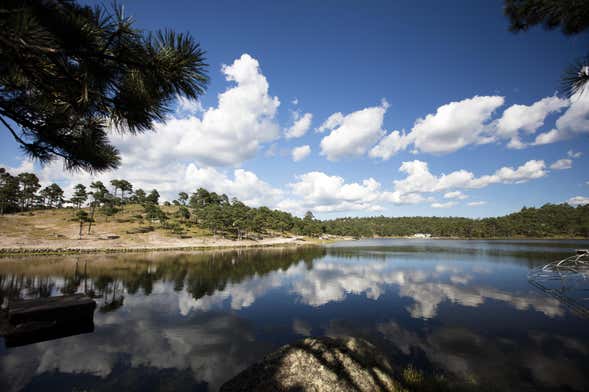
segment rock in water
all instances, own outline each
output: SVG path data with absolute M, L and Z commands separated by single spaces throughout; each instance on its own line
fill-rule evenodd
M 340 338 L 334 339 L 326 337 L 322 338 L 308 338 L 293 344 L 285 346 L 265 357 L 263 361 L 251 366 L 223 385 L 220 390 L 224 392 L 245 391 L 363 391 L 397 391 L 401 389 L 399 384 L 393 378 L 393 369 L 388 360 L 369 342 L 356 338 Z

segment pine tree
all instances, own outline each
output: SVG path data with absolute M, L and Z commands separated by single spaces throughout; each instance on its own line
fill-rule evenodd
M 34 173 L 20 173 L 17 177 L 19 184 L 19 202 L 21 211 L 24 211 L 26 209 L 32 208 L 35 197 L 37 192 L 41 186 L 38 178 Z
M 70 200 L 73 205 L 77 208 L 81 208 L 83 204 L 87 201 L 88 197 L 88 192 L 87 194 L 86 187 L 82 184 L 77 184 L 74 189 L 74 193 Z
M 7 172 L 4 168 L 0 168 L 0 216 L 7 212 L 13 211 L 17 209 L 17 204 L 19 192 L 19 183 L 18 179 Z
M 5 0 L 0 5 L 0 121 L 27 154 L 43 162 L 59 157 L 64 159 L 66 167 L 71 169 L 80 168 L 90 171 L 102 171 L 117 167 L 120 162 L 119 151 L 109 142 L 108 133 L 114 127 L 119 132 L 135 134 L 151 129 L 154 121 L 162 121 L 170 109 L 170 104 L 179 95 L 194 99 L 204 92 L 207 81 L 204 52 L 191 36 L 168 31 L 146 33 L 133 27 L 132 18 L 124 15 L 122 7 L 110 12 L 102 8 L 79 5 L 74 0 Z

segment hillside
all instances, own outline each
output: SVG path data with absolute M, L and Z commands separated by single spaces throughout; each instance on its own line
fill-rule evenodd
M 163 221 L 150 215 L 150 209 L 140 204 L 128 204 L 119 207 L 112 216 L 98 211 L 88 233 L 89 222 L 82 222 L 82 235 L 80 236 L 79 210 L 72 208 L 56 208 L 0 215 L 0 248 L 58 249 L 67 248 L 85 249 L 152 248 L 255 246 L 320 242 L 327 237 L 334 239 L 357 237 L 397 237 L 410 236 L 416 233 L 429 233 L 435 237 L 460 238 L 589 238 L 589 206 L 572 207 L 566 204 L 556 205 L 548 204 L 540 208 L 524 208 L 520 211 L 502 217 L 478 219 L 451 217 L 386 217 L 344 218 L 322 221 L 309 216 L 304 219 L 293 217 L 289 214 L 281 215 L 293 220 L 287 230 L 276 230 L 269 227 L 269 218 L 249 221 L 260 225 L 238 235 L 229 226 L 217 228 L 215 236 L 209 226 L 195 222 L 196 212 L 187 218 L 178 213 L 183 209 L 177 205 L 163 205 L 158 207 Z M 220 210 L 220 221 L 231 221 L 236 218 L 226 217 L 231 211 L 229 205 Z M 262 208 L 256 212 L 271 214 L 286 214 Z M 91 214 L 90 208 L 84 208 L 80 210 Z M 279 228 L 285 224 L 274 224 Z
M 194 225 L 183 224 L 179 233 L 174 224 L 179 222 L 173 220 L 164 227 L 156 221 L 146 220 L 143 206 L 132 204 L 110 217 L 98 213 L 91 229 L 91 233 L 87 235 L 88 223 L 83 223 L 83 237 L 79 237 L 80 223 L 75 217 L 76 210 L 68 208 L 37 210 L 0 216 L 0 248 L 149 248 L 186 247 L 231 246 L 266 245 L 294 243 L 303 241 L 297 237 L 276 235 L 272 233 L 238 241 L 213 235 L 207 230 Z M 177 206 L 162 206 L 161 210 L 172 216 Z M 90 209 L 85 207 L 84 211 L 90 214 Z

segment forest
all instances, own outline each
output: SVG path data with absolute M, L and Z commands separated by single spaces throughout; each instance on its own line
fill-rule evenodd
M 420 233 L 430 234 L 434 237 L 478 238 L 589 238 L 589 204 L 575 207 L 565 204 L 546 204 L 539 208 L 524 207 L 519 211 L 505 216 L 476 219 L 460 217 L 349 217 L 325 220 L 316 219 L 310 210 L 301 218 L 286 212 L 265 207 L 251 208 L 238 199 L 199 188 L 192 193 L 180 192 L 175 200 L 161 203 L 158 189 L 147 191 L 133 186 L 128 180 L 116 179 L 106 185 L 99 181 L 92 182 L 88 187 L 82 184 L 75 185 L 71 198 L 66 198 L 63 189 L 55 183 L 42 187 L 35 173 L 21 173 L 14 176 L 4 169 L 0 169 L 0 214 L 15 213 L 44 209 L 67 208 L 72 209 L 72 219 L 80 222 L 80 237 L 85 223 L 89 233 L 98 216 L 111 217 L 132 203 L 142 206 L 141 218 L 181 236 L 187 226 L 195 226 L 208 230 L 212 235 L 238 239 L 255 238 L 263 235 L 281 233 L 317 237 L 327 235 L 362 237 L 405 237 Z

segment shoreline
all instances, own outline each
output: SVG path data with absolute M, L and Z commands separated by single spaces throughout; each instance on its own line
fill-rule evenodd
M 312 243 L 306 244 L 279 243 L 281 244 L 240 245 L 223 245 L 201 246 L 171 247 L 145 247 L 127 248 L 123 247 L 111 248 L 0 248 L 0 257 L 31 256 L 65 255 L 88 254 L 105 254 L 128 253 L 142 253 L 184 251 L 189 252 L 196 251 L 219 250 L 242 249 L 254 249 L 278 247 L 293 246 L 291 247 L 317 245 Z
M 254 249 L 284 247 L 319 246 L 337 241 L 350 240 L 342 238 L 335 240 L 324 240 L 297 237 L 293 238 L 269 238 L 258 242 L 244 241 L 218 240 L 218 241 L 191 245 L 189 244 L 177 244 L 166 246 L 135 246 L 129 245 L 106 247 L 82 247 L 44 246 L 0 247 L 0 258 L 22 256 L 76 255 L 77 254 L 106 254 L 129 253 L 177 252 L 192 252 L 214 250 L 249 249 Z
M 222 239 L 210 242 L 203 242 L 199 244 L 172 244 L 168 246 L 134 246 L 129 244 L 108 247 L 104 246 L 89 246 L 85 247 L 65 246 L 40 246 L 0 247 L 0 258 L 20 256 L 36 256 L 90 254 L 142 253 L 161 252 L 192 252 L 212 250 L 253 249 L 284 247 L 315 246 L 320 246 L 338 242 L 356 241 L 365 240 L 396 239 L 425 241 L 430 240 L 490 241 L 512 240 L 528 241 L 556 241 L 560 240 L 569 241 L 576 241 L 589 240 L 589 238 L 559 237 L 538 237 L 528 238 L 524 237 L 510 238 L 503 237 L 483 238 L 439 237 L 424 238 L 402 237 L 366 237 L 358 238 L 344 237 L 325 239 L 297 237 L 274 237 L 254 242 L 247 240 L 238 241 Z
M 392 236 L 388 237 L 364 237 L 358 238 L 358 240 L 377 239 L 398 239 L 421 240 L 456 240 L 471 241 L 480 240 L 484 241 L 503 240 L 534 240 L 532 241 L 541 240 L 585 240 L 589 241 L 589 237 L 557 237 L 559 236 L 551 237 L 439 237 L 419 238 L 408 236 Z

